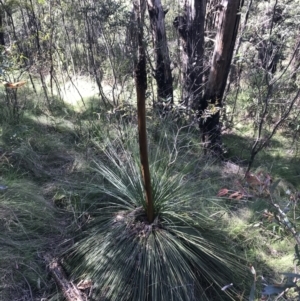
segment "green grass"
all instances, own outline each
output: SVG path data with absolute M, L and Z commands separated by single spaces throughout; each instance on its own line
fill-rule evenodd
M 47 274 L 43 266 L 42 255 L 45 250 L 52 248 L 55 254 L 53 246 L 57 246 L 62 243 L 64 221 L 59 216 L 56 209 L 43 197 L 43 193 L 41 189 L 30 181 L 21 178 L 19 179 L 15 178 L 5 182 L 8 189 L 0 194 L 0 224 L 1 230 L 0 239 L 1 243 L 0 254 L 1 283 L 0 292 L 1 300 L 17 300 L 17 296 L 21 297 L 22 294 L 39 295 L 44 291 L 49 293 L 54 289 L 53 282 L 49 282 L 47 278 Z
M 252 169 L 254 171 L 259 168 L 266 170 L 276 178 L 280 178 L 293 186 L 296 190 L 300 189 L 300 184 L 299 180 L 300 174 L 300 160 L 297 148 L 297 140 L 291 145 L 291 139 L 286 136 L 284 131 L 279 131 L 270 141 L 265 149 L 259 152 L 256 157 Z M 252 145 L 255 140 L 251 135 L 251 133 L 249 129 L 242 134 L 240 132 L 232 134 L 226 134 L 222 137 L 227 150 L 226 158 L 244 166 L 246 166 L 250 158 L 251 149 Z
M 0 130 L 0 184 L 7 189 L 0 191 L 0 267 L 1 271 L 0 300 L 7 300 L 29 300 L 46 295 L 55 299 L 59 295 L 53 279 L 49 281 L 48 273 L 43 258 L 43 253 L 49 251 L 55 256 L 67 247 L 68 237 L 67 228 L 71 222 L 71 215 L 66 212 L 62 213 L 54 203 L 52 198 L 58 188 L 57 180 L 63 174 L 64 164 L 70 163 L 70 155 L 68 154 L 70 143 L 67 132 L 62 134 L 54 129 L 50 123 L 46 125 L 35 121 L 22 114 L 19 124 L 6 119 L 1 121 Z
M 41 257 L 46 250 L 62 258 L 68 275 L 73 275 L 74 282 L 91 278 L 95 285 L 94 295 L 104 294 L 108 300 L 141 300 L 150 295 L 157 300 L 192 300 L 200 294 L 210 300 L 224 300 L 229 297 L 219 288 L 233 281 L 234 286 L 226 292 L 235 300 L 247 299 L 251 285 L 250 264 L 254 265 L 258 274 L 266 275 L 273 280 L 281 272 L 291 271 L 293 265 L 294 241 L 288 231 L 273 220 L 269 221 L 261 218 L 265 209 L 273 210 L 269 199 L 258 197 L 248 201 L 220 200 L 215 197 L 220 188 L 237 189 L 236 181 L 243 183 L 242 174 L 226 173 L 222 163 L 203 156 L 197 128 L 169 120 L 161 120 L 154 114 L 148 113 L 149 150 L 157 219 L 151 233 L 143 212 L 145 205 L 140 175 L 134 107 L 127 112 L 108 114 L 108 109 L 94 108 L 74 113 L 71 106 L 65 107 L 61 101 L 53 100 L 52 109 L 39 114 L 44 109 L 41 103 L 38 108 L 32 103 L 20 116 L 19 124 L 8 116 L 0 121 L 0 184 L 9 188 L 0 192 L 0 224 L 1 228 L 0 267 L 1 271 L 0 300 L 17 300 L 23 296 L 28 299 L 45 296 L 53 300 L 62 300 L 53 280 L 49 280 L 48 271 Z M 261 169 L 281 179 L 272 200 L 283 207 L 289 202 L 285 192 L 288 188 L 298 187 L 298 156 L 288 152 L 287 141 L 279 133 L 269 147 L 257 156 L 253 171 Z M 228 150 L 228 159 L 244 165 L 243 160 L 248 160 L 251 143 L 247 137 L 234 133 L 223 137 Z M 298 217 L 299 211 L 296 207 L 287 214 L 291 221 Z

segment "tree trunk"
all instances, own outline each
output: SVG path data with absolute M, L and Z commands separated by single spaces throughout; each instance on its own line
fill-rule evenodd
M 243 0 L 223 0 L 219 8 L 219 21 L 213 56 L 207 84 L 206 84 L 204 97 L 201 101 L 199 109 L 199 114 L 200 120 L 199 125 L 202 132 L 202 140 L 206 149 L 211 149 L 217 156 L 222 154 L 220 111 L 222 107 L 222 99 L 226 85 L 226 83 L 229 72 L 240 20 L 240 9 L 243 4 Z
M 4 30 L 3 23 L 3 11 L 1 7 L 0 12 L 0 44 L 1 46 L 5 46 Z
M 206 6 L 206 0 L 186 0 L 184 7 L 184 16 L 177 16 L 174 21 L 173 24 L 177 31 L 181 39 L 183 48 L 182 61 L 184 78 L 183 89 L 183 103 L 189 108 L 196 110 L 199 105 L 199 101 L 202 97 L 202 87 L 203 65 L 204 43 L 204 30 Z
M 160 0 L 147 0 L 149 14 L 153 40 L 155 55 L 156 66 L 155 73 L 155 77 L 157 84 L 157 96 L 159 103 L 166 102 L 173 104 L 173 81 L 171 72 L 169 52 L 166 35 L 164 18 L 166 13 L 163 9 L 162 5 Z
M 299 75 L 300 59 L 300 39 L 298 38 L 293 54 L 291 61 L 292 61 L 293 68 L 293 72 L 291 77 L 295 82 L 297 78 L 297 75 Z
M 222 0 L 208 0 L 207 3 L 206 13 L 205 24 L 205 30 L 209 38 L 214 38 L 218 21 L 219 14 L 216 12 L 219 10 L 220 4 Z
M 146 211 L 148 222 L 152 223 L 154 219 L 154 207 L 152 197 L 151 177 L 150 176 L 148 157 L 147 137 L 146 126 L 146 111 L 145 106 L 147 83 L 146 63 L 146 59 L 143 36 L 144 10 L 145 12 L 145 0 L 135 0 L 134 5 L 135 15 L 137 27 L 137 36 L 138 52 L 137 59 L 135 63 L 135 77 L 137 98 L 138 120 L 139 143 L 142 174 L 145 189 L 146 201 Z

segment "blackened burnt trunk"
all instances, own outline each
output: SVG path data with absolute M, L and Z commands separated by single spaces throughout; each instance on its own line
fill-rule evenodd
M 156 67 L 155 65 L 155 77 L 157 85 L 157 97 L 159 102 L 167 102 L 171 104 L 173 103 L 173 81 L 171 72 L 169 52 L 165 28 L 165 17 L 166 11 L 164 11 L 160 0 L 147 0 L 148 10 L 149 14 L 152 33 Z

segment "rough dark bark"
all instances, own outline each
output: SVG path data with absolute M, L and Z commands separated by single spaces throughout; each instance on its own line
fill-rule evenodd
M 274 41 L 273 41 L 261 40 L 257 47 L 258 53 L 258 57 L 261 68 L 273 74 L 276 72 L 278 61 L 279 63 L 280 57 L 279 48 L 276 42 Z
M 148 222 L 152 223 L 154 219 L 154 207 L 152 197 L 152 192 L 151 181 L 148 158 L 147 134 L 146 129 L 146 111 L 145 107 L 147 83 L 146 63 L 146 59 L 143 36 L 143 25 L 145 6 L 145 0 L 134 1 L 134 7 L 137 26 L 137 35 L 138 53 L 137 58 L 135 64 L 135 77 L 137 98 L 138 120 L 139 145 L 142 173 L 144 183 L 146 198 L 146 204 L 147 206 L 146 211 Z
M 216 27 L 218 23 L 218 20 L 219 14 L 217 13 L 220 7 L 220 5 L 222 0 L 208 0 L 207 3 L 206 13 L 205 26 L 205 30 L 207 34 L 208 37 L 213 38 L 215 34 Z
M 300 59 L 300 39 L 298 39 L 296 43 L 295 49 L 294 50 L 292 59 L 293 69 L 292 79 L 295 80 L 297 79 L 297 75 L 299 75 Z
M 240 9 L 243 4 L 243 0 L 223 0 L 219 8 L 219 21 L 217 34 L 215 44 L 214 53 L 212 59 L 208 80 L 206 84 L 204 96 L 200 103 L 199 112 L 200 122 L 199 120 L 199 125 L 202 132 L 202 140 L 204 143 L 206 149 L 212 150 L 215 154 L 220 155 L 222 154 L 221 134 L 220 115 L 220 110 L 222 107 L 222 100 L 229 72 L 240 20 Z
M 180 39 L 181 48 L 180 53 L 181 58 L 182 84 L 182 103 L 186 105 L 187 107 L 189 104 L 189 85 L 190 87 L 188 72 L 188 67 L 189 57 L 187 43 L 188 45 L 188 32 L 186 16 L 178 16 L 173 20 L 173 25 L 177 31 L 178 34 Z
M 166 35 L 164 18 L 166 13 L 163 9 L 162 5 L 160 0 L 147 0 L 148 10 L 149 14 L 153 40 L 155 56 L 156 66 L 155 73 L 155 77 L 157 84 L 157 97 L 159 102 L 167 102 L 171 104 L 173 103 L 173 81 L 171 72 L 169 52 Z
M 181 39 L 183 48 L 182 57 L 182 64 L 184 77 L 183 90 L 183 102 L 186 106 L 195 110 L 198 108 L 199 102 L 202 96 L 202 87 L 203 65 L 204 43 L 204 30 L 206 6 L 206 0 L 186 0 L 184 7 L 185 12 L 183 16 L 177 16 L 174 21 L 173 24 L 177 31 Z
M 3 23 L 3 11 L 4 10 L 0 9 L 0 44 L 1 46 L 5 46 L 4 30 Z
M 237 66 L 237 62 L 239 58 L 239 56 L 238 56 L 240 48 L 242 44 L 242 38 L 246 28 L 248 22 L 251 9 L 252 8 L 253 0 L 248 1 L 248 6 L 245 15 L 243 23 L 239 32 L 239 36 L 236 43 L 233 56 L 233 60 L 230 71 L 228 81 L 224 98 L 224 102 L 229 91 L 232 83 L 236 83 L 238 87 L 239 86 L 239 82 L 242 71 L 242 67 L 241 66 Z

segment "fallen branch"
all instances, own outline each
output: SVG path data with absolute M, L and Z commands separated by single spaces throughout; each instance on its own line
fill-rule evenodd
M 86 299 L 85 297 L 83 300 L 83 294 L 79 291 L 77 287 L 68 281 L 62 267 L 56 258 L 54 258 L 49 254 L 45 254 L 43 257 L 47 265 L 48 266 L 53 278 L 62 291 L 63 294 L 67 301 L 85 301 Z

